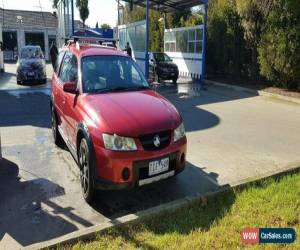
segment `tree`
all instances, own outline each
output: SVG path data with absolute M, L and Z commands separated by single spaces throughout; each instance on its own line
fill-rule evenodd
M 85 22 L 89 15 L 88 0 L 76 0 L 76 7 L 79 9 L 80 17 L 85 27 Z
M 260 42 L 261 36 L 264 26 L 265 19 L 267 15 L 273 0 L 236 0 L 237 10 L 241 18 L 241 23 L 244 29 L 244 35 L 247 45 L 251 52 L 251 77 L 255 82 L 258 78 L 258 54 L 257 50 Z
M 99 27 L 98 21 L 97 20 L 95 27 L 96 28 L 98 29 Z
M 52 4 L 53 8 L 57 8 L 57 3 L 58 5 L 59 0 L 52 0 Z
M 111 29 L 111 26 L 108 24 L 105 23 L 101 25 L 101 28 L 104 29 Z
M 207 28 L 207 62 L 208 70 L 214 74 L 218 73 L 222 75 L 229 75 L 235 78 L 240 78 L 241 74 L 243 71 L 243 65 L 247 64 L 247 58 L 245 48 L 243 30 L 241 23 L 241 19 L 237 11 L 235 1 L 221 0 L 210 0 L 208 10 L 209 10 Z
M 300 6 L 298 0 L 275 0 L 272 8 L 266 22 L 266 29 L 263 35 L 258 49 L 261 74 L 278 86 L 290 89 L 296 89 L 300 87 Z

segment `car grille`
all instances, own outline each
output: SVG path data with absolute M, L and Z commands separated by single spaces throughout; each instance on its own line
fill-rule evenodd
M 139 136 L 139 139 L 145 151 L 155 151 L 163 149 L 169 146 L 171 139 L 171 131 L 163 131 L 165 132 L 160 132 L 151 134 L 143 135 Z M 158 147 L 154 145 L 154 137 L 158 135 L 160 139 L 160 144 Z

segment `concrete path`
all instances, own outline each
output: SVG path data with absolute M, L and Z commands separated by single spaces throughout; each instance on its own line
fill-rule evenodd
M 287 167 L 300 166 L 300 105 L 252 95 L 248 93 L 240 93 L 217 87 L 209 87 L 207 91 L 195 91 L 180 85 L 178 91 L 171 86 L 158 88 L 178 109 L 184 118 L 188 140 L 187 168 L 183 173 L 175 178 L 131 191 L 109 192 L 98 192 L 98 198 L 92 206 L 87 205 L 81 196 L 78 169 L 68 150 L 54 147 L 50 127 L 49 86 L 19 87 L 15 84 L 14 66 L 10 65 L 12 74 L 0 78 L 0 128 L 4 161 L 0 164 L 0 235 L 1 245 L 18 244 L 24 246 L 58 237 L 71 232 L 119 217 L 190 195 L 216 190 L 225 184 L 233 185 L 247 179 L 267 175 Z

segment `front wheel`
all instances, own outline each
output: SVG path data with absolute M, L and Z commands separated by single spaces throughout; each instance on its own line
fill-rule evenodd
M 86 139 L 84 138 L 83 138 L 80 143 L 79 149 L 78 152 L 78 159 L 80 170 L 80 174 L 81 188 L 83 196 L 87 203 L 91 203 L 93 201 L 94 195 L 94 190 L 93 181 L 91 173 L 90 158 L 90 154 Z
M 172 80 L 173 84 L 177 84 L 177 80 L 179 79 L 175 78 Z

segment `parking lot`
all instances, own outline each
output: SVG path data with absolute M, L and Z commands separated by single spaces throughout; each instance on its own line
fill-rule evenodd
M 172 102 L 182 114 L 187 132 L 188 144 L 187 167 L 183 173 L 174 178 L 137 189 L 126 191 L 97 192 L 98 198 L 91 207 L 83 200 L 80 189 L 79 171 L 71 155 L 66 148 L 57 148 L 52 140 L 49 102 L 50 94 L 50 81 L 46 85 L 20 86 L 16 84 L 14 64 L 6 64 L 6 73 L 0 76 L 0 127 L 3 161 L 0 165 L 0 240 L 6 236 L 23 246 L 55 238 L 65 234 L 128 214 L 152 207 L 190 195 L 216 190 L 223 185 L 233 185 L 254 178 L 281 171 L 290 167 L 300 166 L 300 110 L 299 105 L 270 98 L 257 96 L 244 92 L 237 92 L 225 88 L 209 86 L 206 91 L 192 90 L 187 85 L 181 84 L 177 88 L 169 86 L 158 89 Z M 51 77 L 51 66 L 47 65 L 48 78 Z

